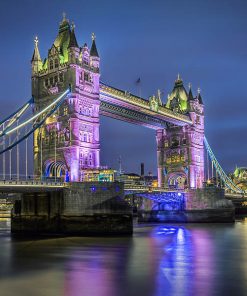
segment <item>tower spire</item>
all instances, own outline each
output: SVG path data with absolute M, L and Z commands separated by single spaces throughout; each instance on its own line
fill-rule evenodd
M 197 98 L 199 103 L 202 104 L 203 104 L 202 98 L 201 95 L 201 89 L 198 87 L 197 93 L 198 91 Z
M 41 59 L 38 47 L 38 43 L 39 41 L 37 35 L 34 40 L 34 45 L 35 43 L 33 55 L 32 58 L 31 62 L 32 60 L 32 62 L 37 61 L 41 61 Z
M 190 82 L 189 85 L 189 89 L 188 100 L 193 100 L 194 98 L 193 97 L 192 90 L 192 86 Z
M 43 64 L 42 65 L 42 60 L 39 52 L 38 45 L 38 37 L 36 36 L 34 40 L 34 50 L 31 62 L 32 66 L 32 74 L 35 75 L 39 73 L 39 72 L 42 68 Z
M 73 23 L 72 22 L 70 36 L 70 40 L 68 46 L 68 48 L 74 47 L 78 48 L 78 45 L 74 30 L 75 28 L 75 24 Z
M 99 57 L 97 49 L 95 40 L 96 38 L 95 34 L 93 32 L 92 35 L 92 45 L 90 51 L 90 56 L 97 57 Z

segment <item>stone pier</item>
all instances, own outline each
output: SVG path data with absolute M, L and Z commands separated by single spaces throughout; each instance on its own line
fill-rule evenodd
M 83 183 L 79 182 L 70 183 L 64 188 L 54 191 L 30 192 L 22 193 L 21 200 L 15 202 L 11 220 L 11 229 L 12 233 L 27 234 L 41 234 L 80 235 L 131 235 L 133 230 L 132 217 L 132 210 L 123 199 L 124 192 L 122 183 L 116 182 L 91 182 Z
M 232 202 L 226 199 L 224 193 L 223 189 L 212 187 L 207 187 L 202 189 L 191 189 L 185 192 L 175 192 L 169 196 L 162 198 L 162 193 L 159 195 L 154 193 L 152 199 L 148 198 L 143 198 L 143 202 L 141 207 L 138 211 L 138 221 L 141 222 L 197 222 L 235 222 L 235 210 Z

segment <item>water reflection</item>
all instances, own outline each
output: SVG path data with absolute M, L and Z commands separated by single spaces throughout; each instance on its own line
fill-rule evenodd
M 245 295 L 247 274 L 247 221 L 242 221 L 235 224 L 222 224 L 158 225 L 143 225 L 135 227 L 134 237 L 104 238 L 78 238 L 22 239 L 12 238 L 8 229 L 9 225 L 4 221 L 0 221 L 0 295 L 61 295 L 68 296 L 87 295 L 111 296 L 126 295 L 156 296 L 171 295 Z

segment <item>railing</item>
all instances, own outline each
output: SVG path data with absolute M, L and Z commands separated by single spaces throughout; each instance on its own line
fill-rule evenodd
M 21 186 L 40 187 L 65 187 L 66 185 L 66 183 L 62 182 L 56 182 L 45 180 L 47 181 L 37 180 L 0 180 L 0 187 L 3 186 L 9 186 L 7 187 L 16 186 Z
M 124 190 L 127 191 L 139 191 L 156 192 L 185 192 L 188 190 L 186 189 L 168 188 L 164 188 L 148 186 L 132 185 L 124 185 Z

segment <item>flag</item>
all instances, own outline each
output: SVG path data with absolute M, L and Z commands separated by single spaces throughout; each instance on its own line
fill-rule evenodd
M 136 80 L 136 84 L 140 84 L 141 82 L 141 78 L 140 77 Z

